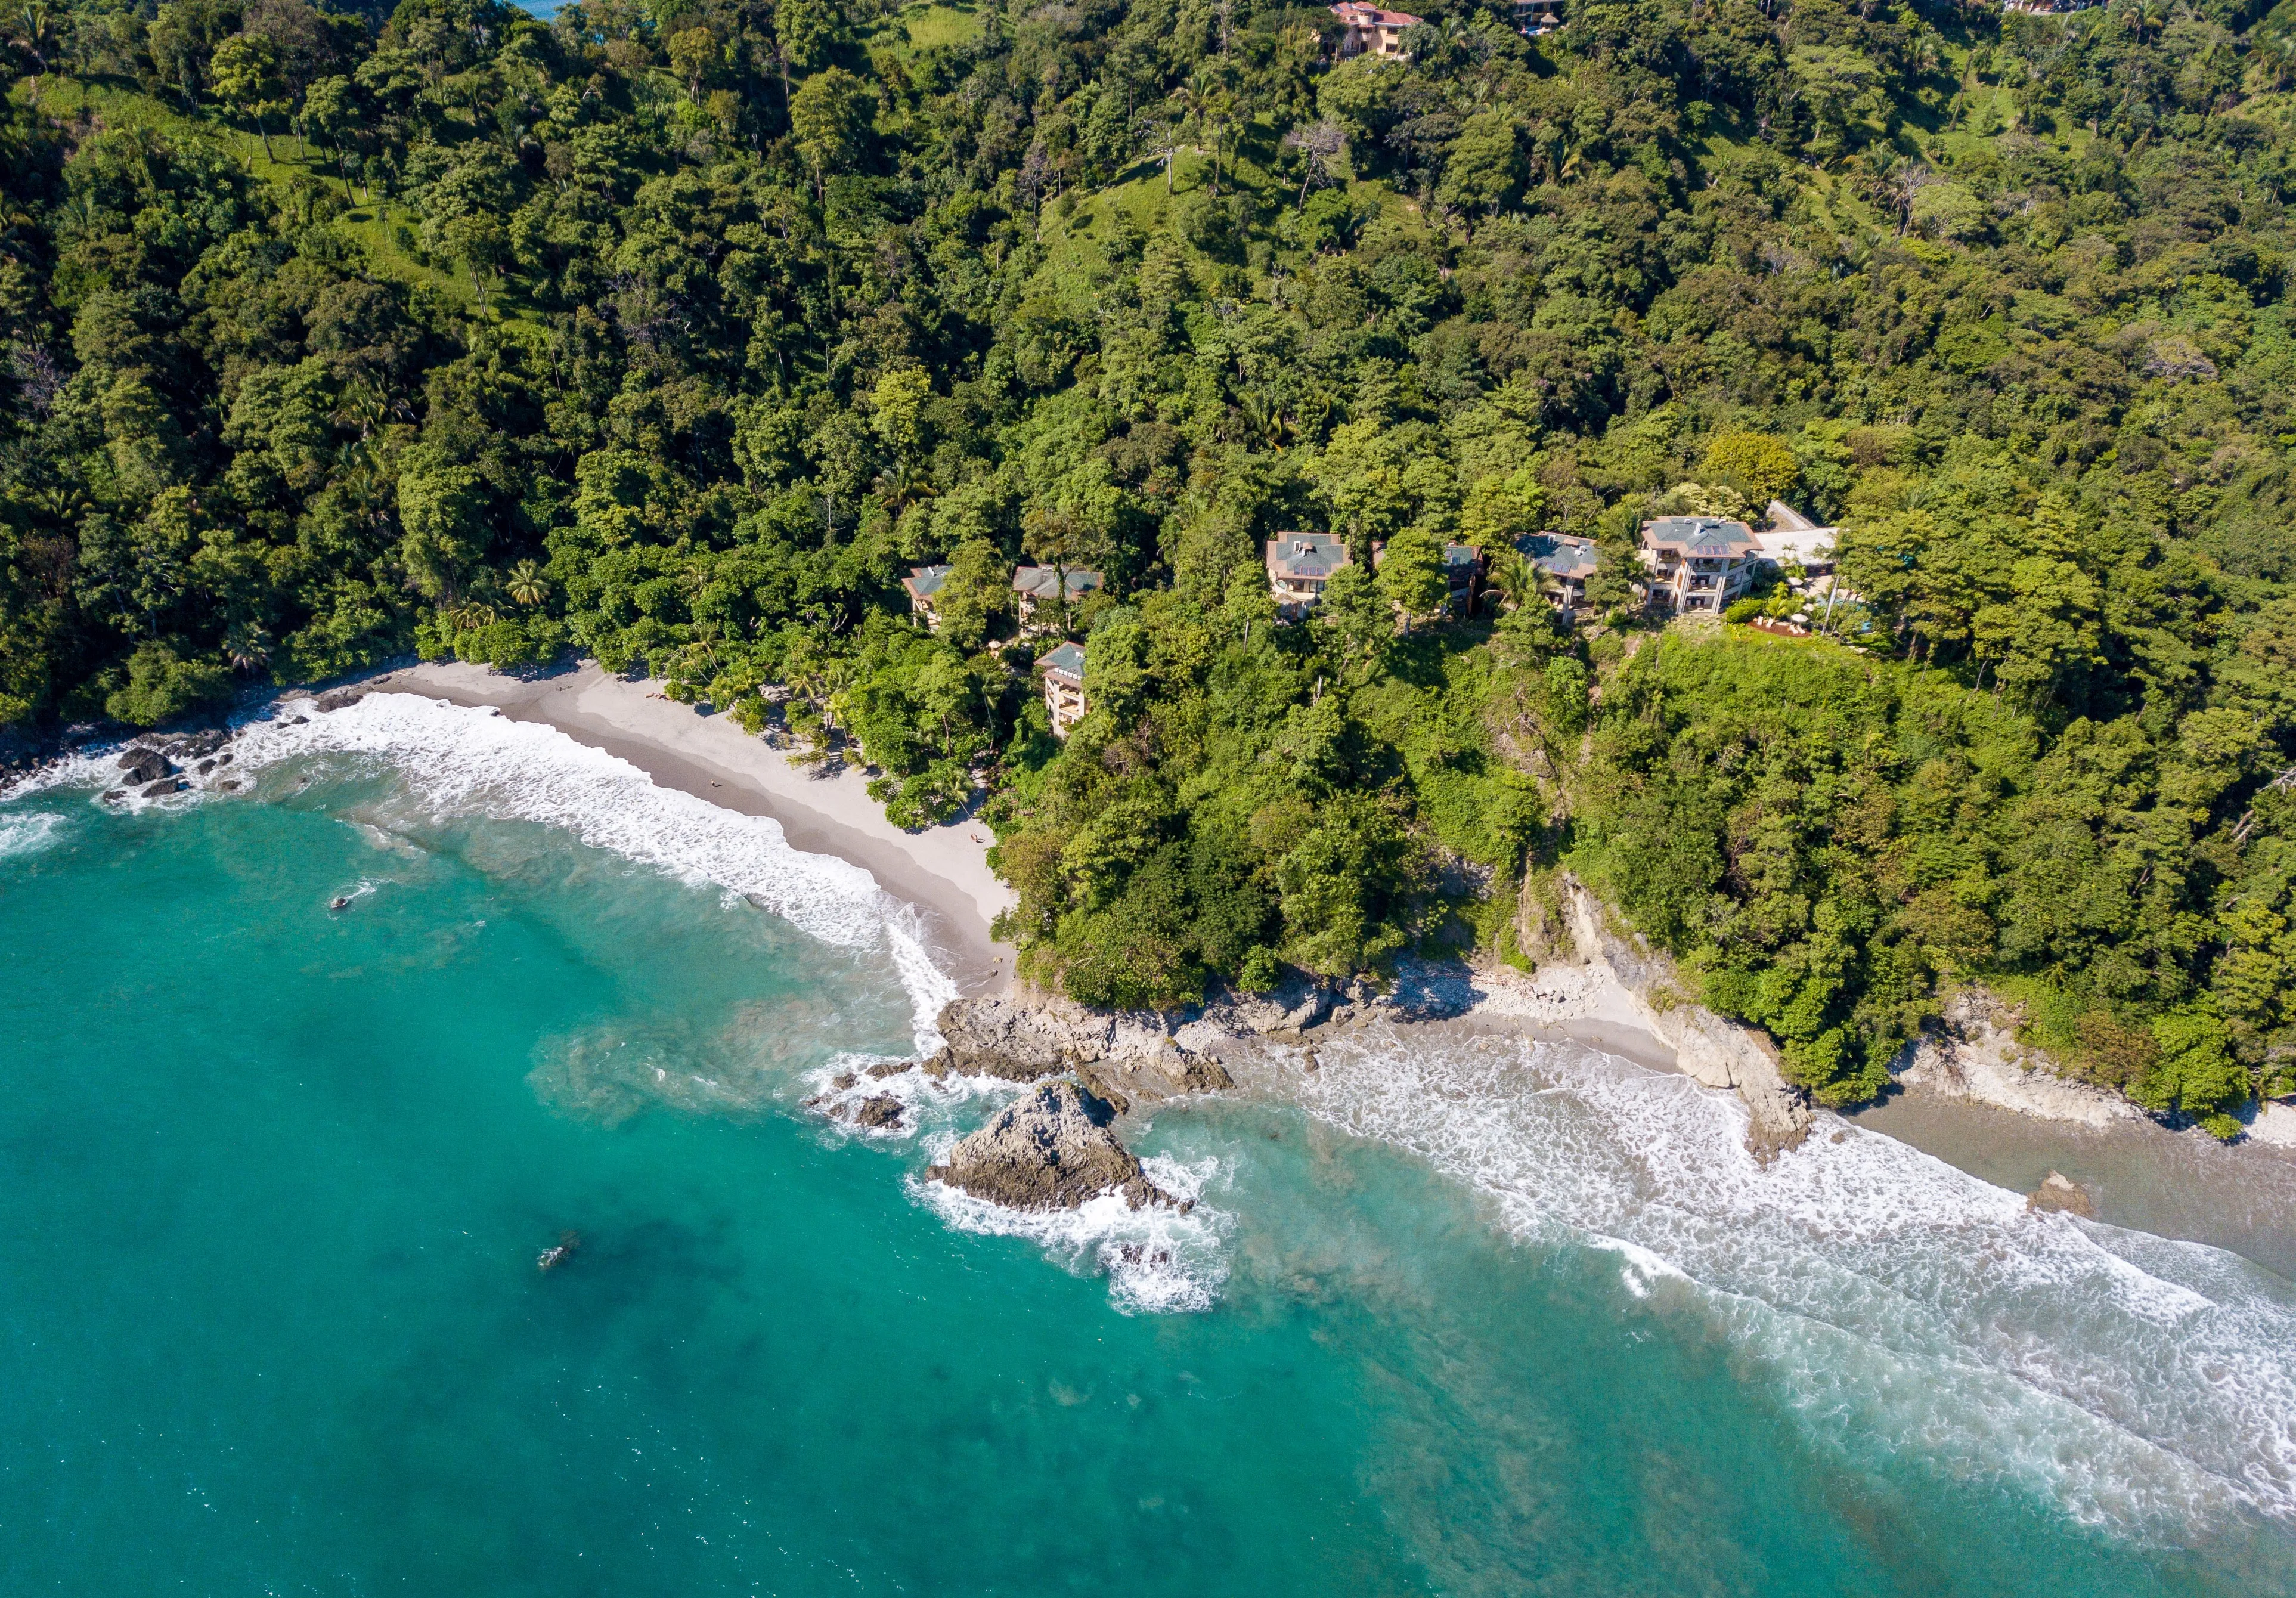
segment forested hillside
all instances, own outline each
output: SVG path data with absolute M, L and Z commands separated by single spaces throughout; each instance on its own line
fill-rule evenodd
M 1344 974 L 1430 943 L 1498 947 L 1566 864 L 1683 962 L 1708 1003 L 1768 1028 L 1820 1099 L 1854 1102 L 1956 983 L 2003 988 L 2066 1067 L 2229 1133 L 2228 1109 L 2291 1084 L 2296 661 L 2289 193 L 2296 184 L 2291 31 L 2237 0 L 2126 0 L 2063 18 L 1870 0 L 1575 0 L 1560 32 L 1526 39 L 1504 4 L 1430 3 L 1406 61 L 1339 58 L 1329 12 L 1235 0 L 869 8 L 869 0 L 586 0 L 544 21 L 483 0 L 407 0 L 390 14 L 332 15 L 294 0 L 42 7 L 8 20 L 16 82 L 0 137 L 0 720 L 27 737 L 96 717 L 148 725 L 217 704 L 253 682 L 322 679 L 414 650 L 517 667 L 576 651 L 816 748 L 856 741 L 898 818 L 922 824 L 987 786 L 1031 968 L 1094 1002 L 1157 1004 L 1295 966 Z M 1630 611 L 1631 545 L 1644 515 L 1762 504 L 1774 494 L 1841 526 L 1848 587 L 1821 640 L 1652 627 Z M 1606 623 L 1566 632 L 1503 553 L 1477 616 L 1444 619 L 1432 552 L 1449 537 L 1498 550 L 1542 528 L 1597 536 Z M 1004 582 L 1021 557 L 1108 574 L 1066 620 L 1086 644 L 1093 711 L 1063 746 L 1050 738 Z M 1276 626 L 1258 541 L 1300 527 L 1388 545 L 1379 577 L 1346 568 L 1308 624 Z M 938 635 L 909 618 L 902 573 L 951 562 Z

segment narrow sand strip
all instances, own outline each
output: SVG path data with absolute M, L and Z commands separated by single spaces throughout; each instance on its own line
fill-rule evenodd
M 730 721 L 659 696 L 660 684 L 617 678 L 592 665 L 540 678 L 518 678 L 467 664 L 430 663 L 388 674 L 367 684 L 379 691 L 417 693 L 464 705 L 494 705 L 512 719 L 541 723 L 636 766 L 662 787 L 685 791 L 738 812 L 774 817 L 794 848 L 842 858 L 865 867 L 888 892 L 923 910 L 937 959 L 968 997 L 1003 990 L 1010 980 L 1014 950 L 991 939 L 989 923 L 1014 897 L 986 863 L 993 835 L 985 824 L 966 818 L 911 834 L 892 824 L 866 791 L 867 781 L 857 769 L 792 766 L 786 756 Z

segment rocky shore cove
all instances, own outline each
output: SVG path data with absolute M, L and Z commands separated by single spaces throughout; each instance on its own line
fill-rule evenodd
M 1040 1085 L 959 1143 L 926 1175 L 979 1198 L 1021 1209 L 1073 1208 L 1103 1192 L 1119 1192 L 1132 1206 L 1172 1201 L 1149 1183 L 1112 1128 L 1123 1118 L 1160 1101 L 1235 1086 L 1222 1053 L 1256 1039 L 1298 1045 L 1314 1071 L 1316 1045 L 1371 1024 L 1472 1020 L 1531 1032 L 1583 1022 L 1646 1034 L 1682 1072 L 1706 1086 L 1735 1092 L 1748 1107 L 1748 1146 L 1764 1161 L 1807 1137 L 1813 1114 L 1806 1097 L 1786 1081 L 1768 1038 L 1683 999 L 1673 966 L 1661 955 L 1611 930 L 1590 893 L 1566 879 L 1565 913 L 1558 925 L 1528 928 L 1539 964 L 1535 975 L 1500 966 L 1404 961 L 1384 990 L 1363 982 L 1328 983 L 1297 975 L 1267 995 L 1221 994 L 1201 1005 L 1170 1013 L 1098 1012 L 1033 990 L 949 1003 L 937 1020 L 944 1045 L 921 1066 L 928 1077 L 972 1076 Z M 855 1104 L 833 1092 L 812 1102 L 817 1109 L 865 1128 L 897 1126 L 898 1101 L 870 1097 Z M 857 1080 L 848 1075 L 831 1086 L 849 1093 Z M 888 1063 L 871 1074 L 910 1069 Z

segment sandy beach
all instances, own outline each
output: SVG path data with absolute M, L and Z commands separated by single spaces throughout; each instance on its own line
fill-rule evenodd
M 706 715 L 660 695 L 660 684 L 616 678 L 593 665 L 532 679 L 498 675 L 489 668 L 458 663 L 429 663 L 382 675 L 364 684 L 376 691 L 414 693 L 469 706 L 493 706 L 512 719 L 545 724 L 643 769 L 656 783 L 745 814 L 770 816 L 780 824 L 791 847 L 859 864 L 891 895 L 920 908 L 935 955 L 967 997 L 1001 992 L 1011 979 L 1014 950 L 994 940 L 988 927 L 1013 898 L 985 858 L 995 838 L 985 824 L 967 818 L 911 833 L 893 825 L 867 791 L 867 780 L 856 767 L 791 765 L 787 755 L 722 717 Z
M 993 834 L 973 819 L 907 833 L 887 820 L 857 767 L 804 766 L 731 722 L 660 696 L 659 684 L 614 677 L 592 664 L 535 679 L 500 676 L 486 667 L 431 662 L 372 678 L 365 686 L 497 709 L 511 718 L 546 725 L 637 766 L 657 783 L 745 814 L 773 816 L 793 848 L 846 859 L 866 868 L 887 892 L 920 908 L 936 958 L 968 998 L 1000 994 L 1011 985 L 1014 950 L 992 939 L 989 923 L 1013 898 L 986 861 Z M 2195 1131 L 2171 1132 L 2142 1117 L 2068 1119 L 2005 1108 L 1913 1081 L 1849 1118 L 1991 1183 L 2030 1192 L 2052 1168 L 2065 1173 L 2089 1192 L 2100 1221 L 2227 1248 L 2284 1275 L 2296 1276 L 2296 1242 L 2285 1221 L 2296 1209 L 2296 1150 L 2277 1144 L 2282 1125 L 2229 1150 Z M 1585 1045 L 1661 1071 L 1680 1069 L 1674 1050 L 1648 1029 L 1631 999 L 1605 970 L 1556 963 L 1529 976 L 1507 971 L 1476 972 L 1467 1012 L 1440 1025 Z

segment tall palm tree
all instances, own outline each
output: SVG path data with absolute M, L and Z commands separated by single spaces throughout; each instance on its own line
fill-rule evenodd
M 34 61 L 35 70 L 31 76 L 31 94 L 33 104 L 37 106 L 40 80 L 45 70 L 48 52 L 53 48 L 55 41 L 53 21 L 47 8 L 40 0 L 26 0 L 12 19 L 17 37 Z

